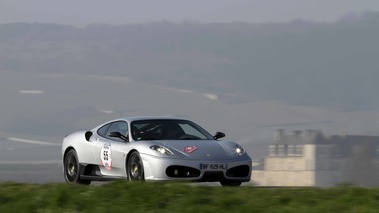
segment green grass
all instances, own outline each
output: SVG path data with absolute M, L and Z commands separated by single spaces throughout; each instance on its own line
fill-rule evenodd
M 176 212 L 182 213 L 189 212 L 262 212 L 279 213 L 305 212 L 309 213 L 342 212 L 346 213 L 353 212 L 379 212 L 379 188 L 362 188 L 351 186 L 340 186 L 326 189 L 318 188 L 271 188 L 241 187 L 237 188 L 221 187 L 194 186 L 189 184 L 173 183 L 134 183 L 123 181 L 118 181 L 98 186 L 90 186 L 72 185 L 61 183 L 40 185 L 15 183 L 0 183 L 0 212 L 34 212 L 38 213 L 49 212 L 108 212 L 139 212 L 143 213 Z

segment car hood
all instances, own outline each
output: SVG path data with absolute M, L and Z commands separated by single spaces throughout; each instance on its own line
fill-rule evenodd
M 213 140 L 177 140 L 179 141 L 173 140 L 168 140 L 166 141 L 159 141 L 160 144 L 168 148 L 176 154 L 174 155 L 182 155 L 183 157 L 192 159 L 221 160 L 230 157 L 230 154 L 220 142 Z

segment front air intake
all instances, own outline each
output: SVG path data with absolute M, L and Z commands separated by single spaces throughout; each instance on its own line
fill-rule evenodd
M 199 177 L 201 172 L 197 169 L 189 167 L 183 166 L 169 166 L 166 170 L 166 175 L 170 177 L 181 178 Z
M 247 177 L 249 175 L 250 171 L 250 167 L 247 165 L 242 165 L 240 166 L 234 167 L 227 170 L 226 175 L 226 176 L 231 177 Z

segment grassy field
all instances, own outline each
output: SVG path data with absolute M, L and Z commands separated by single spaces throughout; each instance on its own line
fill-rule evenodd
M 132 183 L 124 181 L 118 181 L 98 186 L 94 185 L 88 186 L 71 185 L 59 183 L 41 185 L 14 183 L 0 183 L 0 212 L 39 212 L 93 212 L 139 212 L 143 213 L 168 212 L 178 212 L 182 213 L 189 212 L 268 212 L 272 213 L 293 212 L 322 213 L 329 212 L 342 212 L 346 213 L 353 212 L 379 212 L 379 188 L 372 189 L 347 186 L 340 186 L 326 189 L 318 188 L 268 188 L 246 187 L 233 188 L 223 187 L 194 186 L 189 184 L 171 183 Z

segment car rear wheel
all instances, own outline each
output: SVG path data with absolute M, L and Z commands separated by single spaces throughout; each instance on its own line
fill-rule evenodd
M 144 170 L 142 160 L 138 152 L 137 151 L 133 151 L 135 152 L 132 152 L 128 159 L 127 164 L 127 170 L 128 180 L 133 181 L 144 181 Z
M 238 181 L 223 180 L 225 181 L 220 181 L 220 184 L 223 186 L 237 187 L 241 185 L 242 182 Z
M 80 177 L 80 168 L 78 159 L 76 151 L 72 149 L 66 155 L 64 159 L 64 177 L 67 183 L 74 183 L 87 185 L 91 183 L 91 180 L 81 180 Z

